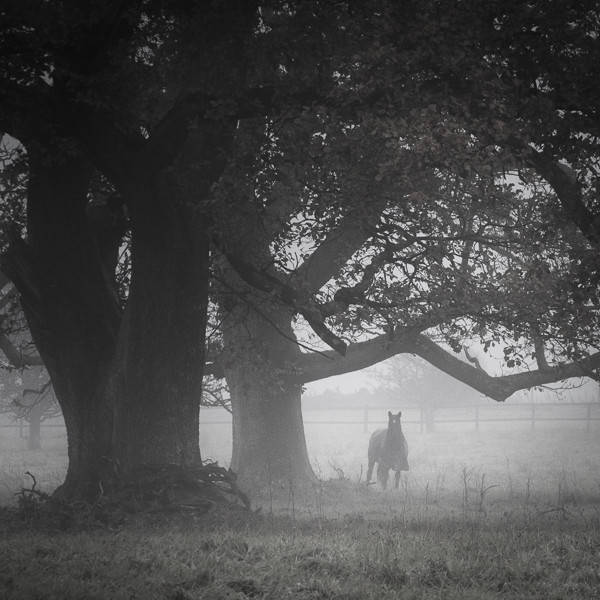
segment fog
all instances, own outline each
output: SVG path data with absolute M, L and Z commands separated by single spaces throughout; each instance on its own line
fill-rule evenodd
M 410 471 L 402 474 L 401 489 L 397 492 L 399 500 L 451 502 L 464 495 L 464 489 L 491 486 L 489 496 L 499 499 L 534 496 L 540 501 L 551 503 L 565 493 L 594 500 L 600 499 L 600 405 L 597 383 L 583 380 L 547 389 L 516 393 L 503 404 L 486 398 L 431 367 L 396 384 L 390 382 L 389 364 L 307 385 L 302 400 L 305 432 L 311 464 L 320 480 L 341 479 L 364 485 L 367 462 L 367 448 L 371 433 L 387 424 L 387 411 L 402 411 L 403 430 L 408 442 Z M 61 483 L 67 464 L 66 436 L 62 419 L 50 419 L 42 425 L 42 451 L 27 451 L 26 429 L 20 434 L 18 427 L 5 414 L 0 431 L 0 502 L 11 501 L 12 493 L 22 485 L 30 483 L 24 475 L 27 470 L 34 473 L 41 487 L 49 490 Z M 231 453 L 231 415 L 225 409 L 202 407 L 199 422 L 202 457 L 228 467 Z

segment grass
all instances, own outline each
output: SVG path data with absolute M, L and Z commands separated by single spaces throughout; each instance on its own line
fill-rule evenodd
M 0 547 L 0 595 L 8 599 L 122 599 L 269 598 L 330 599 L 421 598 L 472 599 L 511 598 L 597 598 L 600 587 L 599 557 L 600 527 L 597 516 L 558 512 L 480 515 L 426 513 L 409 511 L 382 519 L 352 513 L 339 518 L 294 518 L 272 515 L 216 515 L 195 519 L 191 516 L 171 523 L 146 521 L 119 530 L 69 533 L 22 532 L 6 536 Z M 328 484 L 329 494 L 347 495 L 355 484 Z M 392 494 L 368 493 L 375 498 Z
M 308 434 L 313 461 L 323 480 L 310 489 L 277 489 L 254 498 L 255 506 L 262 505 L 261 513 L 213 513 L 204 516 L 156 514 L 133 518 L 119 527 L 64 531 L 35 529 L 26 524 L 0 524 L 0 599 L 159 599 L 164 600 L 272 598 L 325 599 L 417 598 L 472 599 L 583 599 L 600 597 L 600 444 L 597 434 L 557 428 L 531 431 L 449 432 L 409 437 L 411 472 L 402 478 L 401 490 L 383 491 L 364 485 L 364 451 L 369 434 L 314 430 Z M 3 447 L 0 479 L 9 500 L 20 485 L 23 471 L 31 469 L 46 490 L 59 483 L 64 472 L 64 448 L 58 439 L 45 439 L 46 453 Z

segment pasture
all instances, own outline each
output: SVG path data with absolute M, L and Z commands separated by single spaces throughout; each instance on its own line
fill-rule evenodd
M 369 435 L 360 423 L 331 425 L 332 415 L 323 412 L 320 425 L 305 414 L 309 453 L 321 481 L 308 490 L 272 489 L 253 502 L 263 510 L 251 513 L 135 517 L 122 526 L 60 531 L 1 524 L 5 528 L 0 545 L 0 597 L 10 599 L 140 598 L 177 600 L 233 598 L 367 599 L 374 598 L 544 598 L 598 598 L 600 594 L 600 429 L 572 422 L 549 422 L 531 427 L 526 423 L 483 423 L 477 432 L 467 424 L 439 426 L 437 433 L 420 433 L 415 423 L 403 427 L 409 444 L 410 473 L 403 473 L 399 491 L 364 486 Z M 31 470 L 43 489 L 50 490 L 63 476 L 67 452 L 60 428 L 43 430 L 44 452 L 28 452 L 14 429 L 1 429 L 0 493 L 5 504 L 19 486 L 30 483 L 22 474 Z M 204 457 L 227 463 L 231 435 L 226 424 L 201 425 Z

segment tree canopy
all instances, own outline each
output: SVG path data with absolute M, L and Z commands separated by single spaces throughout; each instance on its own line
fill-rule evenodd
M 227 375 L 234 412 L 234 468 L 254 476 L 264 463 L 283 473 L 295 455 L 297 472 L 308 472 L 299 405 L 302 383 L 366 366 L 399 352 L 415 353 L 498 401 L 525 387 L 582 374 L 597 377 L 600 208 L 598 201 L 598 124 L 599 12 L 594 3 L 444 2 L 223 2 L 63 2 L 9 2 L 0 14 L 0 127 L 23 148 L 3 168 L 4 274 L 15 284 L 33 339 L 50 374 L 68 426 L 70 468 L 64 492 L 94 496 L 99 482 L 129 477 L 144 465 L 199 465 L 197 415 L 204 364 L 210 276 L 221 330 L 221 356 L 211 360 L 208 372 Z M 475 336 L 485 345 L 503 343 L 508 364 L 522 371 L 495 378 L 451 353 Z M 124 242 L 130 250 L 131 278 L 119 279 L 117 266 Z M 298 324 L 306 324 L 317 338 L 298 342 Z

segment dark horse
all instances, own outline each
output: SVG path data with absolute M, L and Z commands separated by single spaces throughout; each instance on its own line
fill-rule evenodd
M 390 469 L 395 470 L 395 488 L 399 489 L 400 471 L 408 471 L 409 467 L 407 458 L 408 452 L 408 446 L 401 427 L 401 412 L 395 415 L 388 411 L 388 428 L 375 431 L 371 436 L 368 449 L 368 462 L 367 485 L 370 484 L 374 464 L 378 462 L 377 478 L 384 489 L 386 488 Z

